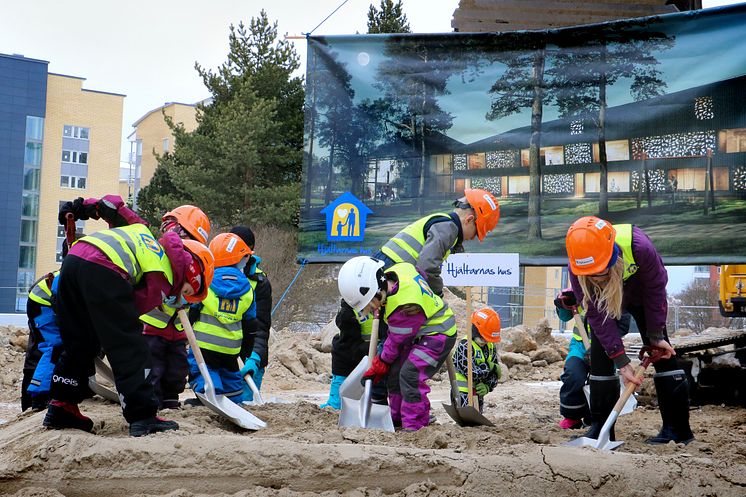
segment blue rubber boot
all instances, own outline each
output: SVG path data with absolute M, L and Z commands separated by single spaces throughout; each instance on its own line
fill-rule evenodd
M 346 376 L 333 375 L 330 387 L 329 396 L 327 402 L 318 406 L 321 408 L 331 407 L 334 409 L 339 410 L 341 407 L 341 400 L 339 392 L 340 387 L 343 382 L 346 378 Z

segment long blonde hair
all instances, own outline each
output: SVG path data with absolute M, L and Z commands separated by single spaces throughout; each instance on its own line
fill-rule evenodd
M 586 309 L 591 300 L 601 313 L 606 315 L 606 318 L 619 319 L 622 314 L 623 286 L 624 262 L 622 257 L 618 257 L 617 261 L 610 269 L 608 279 L 600 281 L 588 276 L 578 276 L 578 280 L 584 295 L 583 301 L 583 305 Z

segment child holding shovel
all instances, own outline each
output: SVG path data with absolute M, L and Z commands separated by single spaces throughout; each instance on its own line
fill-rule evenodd
M 484 397 L 496 387 L 501 376 L 501 369 L 496 345 L 501 341 L 500 333 L 501 325 L 499 316 L 492 308 L 484 308 L 474 312 L 471 317 L 472 335 L 472 359 L 473 395 L 478 396 L 479 412 L 483 413 Z M 468 338 L 463 338 L 453 352 L 453 359 L 456 372 L 456 379 L 459 391 L 459 403 L 460 407 L 468 406 Z
M 586 318 L 591 330 L 591 428 L 586 437 L 596 439 L 619 397 L 619 382 L 614 369 L 627 381 L 638 385 L 642 382 L 635 374 L 625 350 L 619 328 L 619 321 L 625 311 L 629 312 L 635 320 L 644 344 L 651 347 L 655 356 L 661 358 L 654 363 L 656 372 L 654 378 L 663 424 L 658 435 L 649 439 L 647 443 L 664 444 L 670 441 L 687 443 L 694 438 L 689 425 L 689 402 L 687 377 L 675 360 L 675 352 L 668 340 L 666 327 L 667 307 L 666 293 L 667 273 L 660 256 L 648 236 L 640 228 L 630 225 L 613 225 L 594 216 L 579 218 L 570 227 L 566 236 L 566 248 L 569 260 L 570 279 L 574 295 L 586 311 Z M 612 427 L 610 440 L 614 440 Z
M 151 354 L 152 365 L 151 376 L 160 409 L 175 409 L 180 407 L 179 396 L 184 390 L 189 369 L 187 361 L 186 338 L 181 324 L 177 318 L 176 310 L 186 303 L 179 299 L 168 298 L 159 306 L 139 318 L 143 323 L 143 333 Z M 160 230 L 163 235 L 168 232 L 175 233 L 183 240 L 195 240 L 206 245 L 210 230 L 210 222 L 205 213 L 197 207 L 189 205 L 182 205 L 164 214 Z
M 581 305 L 579 306 L 572 289 L 568 288 L 562 291 L 554 301 L 558 318 L 565 322 L 574 321 L 573 332 L 568 352 L 560 379 L 562 383 L 559 394 L 560 400 L 560 413 L 563 417 L 558 426 L 563 429 L 579 429 L 590 423 L 589 414 L 590 412 L 584 389 L 590 370 L 590 349 L 589 328 L 584 317 L 585 313 Z M 623 337 L 629 330 L 631 316 L 626 311 L 618 321 L 619 330 Z M 589 423 L 584 423 L 585 418 Z
M 156 242 L 146 225 L 137 223 L 127 226 L 101 231 L 82 238 L 73 245 L 63 262 L 60 275 L 57 305 L 63 351 L 52 376 L 49 407 L 43 423 L 48 428 L 74 428 L 91 432 L 93 421 L 79 412 L 78 404 L 87 394 L 88 377 L 94 373 L 94 360 L 103 345 L 111 364 L 125 419 L 130 425 L 130 436 L 141 436 L 161 431 L 178 429 L 178 424 L 156 416 L 158 405 L 150 378 L 150 355 L 143 337 L 139 316 L 160 304 L 164 296 L 184 297 L 189 301 L 197 302 L 205 297 L 213 272 L 213 258 L 206 246 L 191 240 L 182 241 L 175 233 L 167 233 Z
M 480 189 L 466 189 L 464 196 L 454 201 L 452 211 L 430 214 L 410 224 L 385 243 L 375 258 L 383 262 L 385 270 L 397 263 L 407 262 L 423 272 L 426 282 L 435 294 L 443 297 L 443 282 L 441 276 L 441 266 L 451 253 L 463 252 L 463 242 L 477 237 L 481 243 L 497 224 L 499 219 L 499 202 L 490 192 Z M 339 386 L 367 353 L 367 345 L 364 340 L 370 334 L 371 318 L 352 311 L 348 302 L 343 300 L 336 320 L 340 333 L 334 340 L 332 346 L 332 369 L 333 377 L 328 401 L 320 407 L 330 406 L 339 409 Z M 385 402 L 385 392 L 379 393 L 384 399 L 378 399 L 374 391 L 374 402 Z M 382 326 L 381 336 L 386 337 L 386 331 Z
M 394 425 L 400 425 L 404 431 L 417 431 L 429 424 L 430 404 L 427 396 L 430 390 L 427 381 L 444 363 L 456 340 L 456 322 L 453 313 L 446 303 L 430 288 L 425 278 L 413 265 L 406 263 L 396 263 L 384 272 L 384 262 L 371 257 L 363 256 L 350 259 L 341 267 L 338 279 L 340 293 L 346 302 L 361 315 L 368 315 L 378 311 L 379 315 L 389 325 L 389 333 L 381 353 L 373 358 L 371 367 L 363 375 L 377 383 L 388 375 L 388 400 Z
M 215 274 L 207 295 L 203 302 L 191 308 L 189 315 L 194 330 L 195 336 L 214 385 L 216 394 L 224 395 L 234 402 L 238 404 L 248 399 L 249 389 L 238 367 L 238 360 L 243 338 L 242 323 L 255 317 L 254 295 L 251 284 L 242 271 L 252 252 L 248 246 L 237 234 L 225 233 L 216 236 L 210 244 L 210 249 L 215 258 Z M 205 393 L 205 381 L 200 372 L 194 355 L 191 350 L 188 355 L 189 365 L 189 384 L 195 392 Z

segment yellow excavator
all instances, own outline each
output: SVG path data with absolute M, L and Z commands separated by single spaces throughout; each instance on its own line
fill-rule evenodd
M 746 317 L 746 265 L 720 265 L 719 292 L 719 303 L 720 313 L 725 317 Z

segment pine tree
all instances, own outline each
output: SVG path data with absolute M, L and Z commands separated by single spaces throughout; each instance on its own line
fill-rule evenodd
M 410 27 L 406 16 L 403 12 L 403 8 L 401 0 L 394 4 L 393 0 L 381 0 L 379 9 L 376 9 L 371 3 L 368 13 L 368 34 L 395 33 L 411 33 Z

